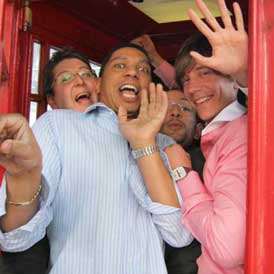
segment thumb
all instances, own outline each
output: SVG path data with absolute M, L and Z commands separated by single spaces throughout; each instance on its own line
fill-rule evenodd
M 203 65 L 207 67 L 211 67 L 210 64 L 210 57 L 205 57 L 197 52 L 192 51 L 191 50 L 190 55 L 193 57 L 197 64 Z
M 1 153 L 7 155 L 17 158 L 22 159 L 27 159 L 32 158 L 34 153 L 36 152 L 35 147 L 30 144 L 27 144 L 19 140 L 15 140 L 9 139 L 7 140 L 6 140 L 1 144 L 0 149 Z
M 0 152 L 4 154 L 10 154 L 12 149 L 12 143 L 13 141 L 9 139 L 10 140 L 6 140 L 1 143 L 0 148 Z
M 120 123 L 123 123 L 127 121 L 127 111 L 125 107 L 121 105 L 120 106 L 118 110 L 118 118 Z

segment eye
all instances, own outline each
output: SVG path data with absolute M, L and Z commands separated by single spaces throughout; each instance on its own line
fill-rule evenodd
M 118 63 L 114 64 L 114 67 L 118 69 L 122 69 L 125 68 L 125 64 L 121 63 Z
M 78 73 L 80 77 L 85 79 L 86 78 L 95 78 L 95 76 L 91 71 L 87 70 L 83 71 L 79 71 Z
M 150 74 L 150 68 L 149 68 L 145 66 L 140 66 L 136 69 L 140 72 L 143 72 L 147 74 Z
M 62 84 L 68 83 L 74 79 L 74 75 L 70 72 L 66 72 L 58 76 L 57 81 L 57 83 Z
M 202 70 L 201 69 L 200 74 L 203 78 L 203 76 L 207 76 L 212 74 L 212 70 L 206 69 L 207 70 Z
M 183 105 L 180 105 L 181 110 L 185 112 L 190 112 L 193 110 L 191 108 Z

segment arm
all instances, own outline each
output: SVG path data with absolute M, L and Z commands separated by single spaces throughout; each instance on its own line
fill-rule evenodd
M 59 152 L 51 122 L 50 121 L 51 113 L 47 113 L 38 119 L 34 125 L 33 130 L 35 137 L 41 148 L 43 156 L 43 173 L 39 182 L 41 182 L 42 186 L 41 192 L 37 200 L 38 206 L 33 216 L 29 220 L 19 227 L 8 232 L 2 228 L 0 231 L 0 245 L 2 250 L 10 252 L 16 252 L 26 250 L 45 236 L 46 228 L 52 219 L 52 209 L 51 205 L 57 189 L 61 173 Z M 0 190 L 0 215 L 3 219 L 7 213 L 5 205 L 7 197 L 6 189 L 6 180 L 4 180 Z
M 164 59 L 162 57 L 158 52 L 154 44 L 149 35 L 145 34 L 132 40 L 131 42 L 137 44 L 141 46 L 145 49 L 148 54 L 152 64 L 155 69 L 154 71 L 156 75 L 160 77 L 164 84 L 171 88 L 175 85 L 175 72 L 174 67 L 170 64 Z
M 224 0 L 218 1 L 224 28 L 220 25 L 208 9 L 204 2 L 201 0 L 196 0 L 196 3 L 199 9 L 204 16 L 207 24 L 199 18 L 197 15 L 191 8 L 188 13 L 190 18 L 195 25 L 199 30 L 202 33 L 206 36 L 212 47 L 212 57 L 205 57 L 196 52 L 191 52 L 191 56 L 200 64 L 209 67 L 226 75 L 230 75 L 241 87 L 247 87 L 248 79 L 247 75 L 248 61 L 248 37 L 246 31 L 245 33 L 243 18 L 239 4 L 235 2 L 233 6 L 236 22 L 236 29 L 233 25 L 227 8 Z
M 2 141 L 0 147 L 0 163 L 6 170 L 6 183 L 7 201 L 19 202 L 30 201 L 38 191 L 40 184 L 41 178 L 42 158 L 40 149 L 29 126 L 27 121 L 23 116 L 16 114 L 4 114 L 0 116 L 0 129 Z M 38 210 L 38 197 L 36 197 L 32 203 L 26 206 L 16 206 L 8 203 L 6 207 L 6 214 L 0 218 L 0 226 L 3 231 L 10 231 L 28 222 Z
M 246 136 L 244 132 L 236 139 L 231 138 L 225 145 L 223 151 L 217 151 L 215 156 L 217 161 L 217 155 L 222 155 L 219 159 L 216 166 L 210 168 L 211 163 L 207 163 L 204 173 L 204 185 L 196 172 L 192 171 L 183 179 L 178 184 L 184 202 L 182 208 L 183 214 L 183 223 L 201 243 L 203 247 L 207 250 L 214 261 L 226 268 L 230 268 L 243 263 L 244 259 L 244 248 L 246 213 L 246 159 L 247 150 L 246 143 Z M 179 163 L 178 161 L 174 163 L 171 158 L 171 165 L 175 168 Z
M 141 99 L 141 106 L 139 115 L 136 119 L 129 121 L 127 119 L 127 114 L 125 109 L 121 108 L 119 110 L 120 129 L 125 138 L 129 141 L 131 148 L 134 150 L 146 147 L 150 145 L 156 145 L 156 136 L 159 131 L 167 109 L 167 97 L 160 84 L 156 86 L 151 83 L 149 88 L 150 94 L 150 104 L 148 101 L 146 90 L 142 90 Z M 177 207 L 179 207 L 179 203 L 174 185 L 170 175 L 167 170 L 161 158 L 159 151 L 157 151 L 149 155 L 136 160 L 145 182 L 147 190 L 152 201 L 166 205 Z

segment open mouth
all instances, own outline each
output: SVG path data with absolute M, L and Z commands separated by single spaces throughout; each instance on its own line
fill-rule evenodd
M 123 96 L 124 97 L 129 99 L 133 99 L 136 98 L 139 92 L 139 89 L 135 86 L 131 84 L 125 84 L 123 85 L 119 88 L 120 93 L 121 92 Z
M 77 102 L 79 102 L 83 100 L 87 101 L 85 100 L 90 100 L 91 95 L 90 94 L 89 92 L 84 92 L 76 96 L 75 101 Z

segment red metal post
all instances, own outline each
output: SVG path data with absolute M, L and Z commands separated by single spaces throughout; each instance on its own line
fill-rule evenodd
M 249 83 L 249 150 L 248 165 L 249 169 L 248 174 L 248 211 L 247 226 L 246 255 L 245 274 L 270 274 L 274 273 L 274 199 L 274 93 L 274 0 L 250 0 L 249 25 L 250 48 Z

